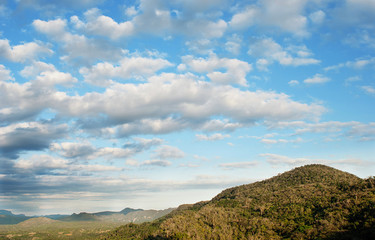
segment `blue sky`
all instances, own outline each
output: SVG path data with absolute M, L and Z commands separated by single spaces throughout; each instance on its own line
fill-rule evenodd
M 28 214 L 68 213 L 85 211 L 120 210 L 125 207 L 161 209 L 210 199 L 225 188 L 264 179 L 298 166 L 314 163 L 326 164 L 365 178 L 375 174 L 375 151 L 375 2 L 371 0 L 273 0 L 243 1 L 216 0 L 138 1 L 89 0 L 80 1 L 5 0 L 0 3 L 0 208 Z

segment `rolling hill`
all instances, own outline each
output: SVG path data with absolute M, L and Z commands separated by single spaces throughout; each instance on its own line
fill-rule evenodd
M 151 223 L 125 225 L 108 234 L 104 239 L 375 239 L 375 178 L 370 178 L 365 180 L 348 173 L 323 165 L 314 164 L 300 167 L 263 181 L 236 187 L 225 190 L 210 201 L 202 202 L 191 205 L 183 205 L 166 216 Z

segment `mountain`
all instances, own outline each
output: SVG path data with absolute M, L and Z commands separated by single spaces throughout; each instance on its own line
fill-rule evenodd
M 0 210 L 0 225 L 9 224 L 16 224 L 26 220 L 30 218 L 22 214 L 16 215 L 11 212 L 12 211 L 4 210 Z
M 348 173 L 323 165 L 314 164 L 300 167 L 263 181 L 231 188 L 224 191 L 211 200 L 191 205 L 183 205 L 163 218 L 150 223 L 124 225 L 107 235 L 106 239 L 375 239 L 375 178 L 362 179 Z
M 142 209 L 138 209 L 126 208 L 120 211 L 121 212 L 105 211 L 101 212 L 93 213 L 93 215 L 98 216 L 108 216 L 116 214 L 120 214 L 125 215 L 131 212 L 140 211 L 145 211 Z
M 66 222 L 81 221 L 97 221 L 112 222 L 135 223 L 140 223 L 152 221 L 169 213 L 175 209 L 157 210 L 148 210 L 136 209 L 126 208 L 119 212 L 108 211 L 93 213 L 88 213 L 84 212 L 77 214 L 73 214 L 69 216 L 57 219 Z
M 115 214 L 103 216 L 100 216 L 100 220 L 103 221 L 109 222 L 110 221 L 114 222 L 133 223 L 138 223 L 149 222 L 161 217 L 162 217 L 168 214 L 174 210 L 174 208 L 168 208 L 170 209 L 160 210 L 149 210 L 133 211 L 126 214 L 127 215 L 121 214 Z
M 138 209 L 126 208 L 122 210 L 121 209 L 120 213 L 125 215 L 131 212 L 139 211 L 143 211 L 143 209 Z
M 99 217 L 94 215 L 94 214 L 83 212 L 82 212 L 78 214 L 74 213 L 71 216 L 60 218 L 59 221 L 64 221 L 68 222 L 77 221 L 100 221 L 100 219 Z
M 0 210 L 0 225 L 8 225 L 17 224 L 29 219 L 35 221 L 31 219 L 39 219 L 42 217 L 43 219 L 47 218 L 53 220 L 57 220 L 65 222 L 86 221 L 102 221 L 111 222 L 134 223 L 140 223 L 145 222 L 152 221 L 169 213 L 175 209 L 155 210 L 148 210 L 138 209 L 126 208 L 118 212 L 112 211 L 106 211 L 91 213 L 82 212 L 78 214 L 74 213 L 71 215 L 59 215 L 61 214 L 38 216 L 26 216 L 22 214 L 18 215 L 14 215 L 11 211 L 5 210 Z

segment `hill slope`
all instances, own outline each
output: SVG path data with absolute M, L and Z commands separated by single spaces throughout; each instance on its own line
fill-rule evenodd
M 187 206 L 181 206 L 170 214 L 156 222 L 138 225 L 132 224 L 123 226 L 108 235 L 106 239 L 244 239 L 350 239 L 354 238 L 365 239 L 375 239 L 375 182 L 374 178 L 363 180 L 351 174 L 323 165 L 308 165 L 287 172 L 267 180 L 232 188 L 225 190 L 210 201 Z
M 59 221 L 44 217 L 38 217 L 34 218 L 31 218 L 27 220 L 17 224 L 18 227 L 36 227 L 41 225 L 45 225 L 54 223 L 58 223 Z

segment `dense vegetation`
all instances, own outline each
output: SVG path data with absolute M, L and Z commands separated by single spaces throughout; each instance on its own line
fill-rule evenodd
M 290 171 L 267 180 L 228 189 L 224 191 L 210 201 L 187 206 L 182 206 L 168 215 L 152 223 L 130 224 L 120 227 L 102 239 L 375 239 L 375 179 L 371 178 L 364 180 L 350 174 L 322 165 L 308 165 Z

